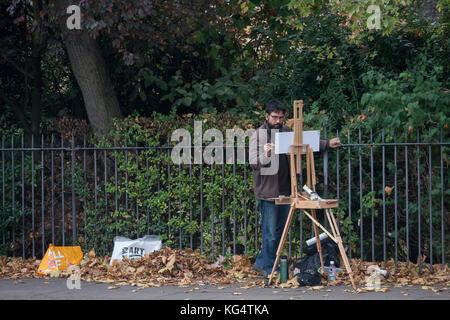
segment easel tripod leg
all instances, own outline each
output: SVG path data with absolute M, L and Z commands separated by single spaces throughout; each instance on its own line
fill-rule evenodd
M 332 226 L 332 231 L 334 227 L 334 230 L 335 236 L 338 247 L 345 266 L 346 270 L 349 275 L 353 288 L 356 289 L 356 286 L 353 277 L 353 273 L 349 263 L 349 261 L 345 251 L 336 221 L 332 212 L 331 209 L 328 209 L 327 216 L 331 226 Z

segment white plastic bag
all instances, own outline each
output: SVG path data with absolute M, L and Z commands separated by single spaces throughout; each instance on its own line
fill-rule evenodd
M 147 253 L 148 254 L 154 251 L 161 249 L 163 243 L 158 238 L 158 236 L 152 235 L 147 235 L 141 238 L 134 240 L 127 238 L 118 236 L 114 238 L 114 247 L 110 262 L 110 266 L 114 260 L 122 261 L 123 255 L 129 259 L 138 259 L 142 257 Z

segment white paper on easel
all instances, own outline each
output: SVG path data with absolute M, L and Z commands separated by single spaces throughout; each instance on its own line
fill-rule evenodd
M 279 132 L 275 134 L 275 154 L 284 154 L 290 152 L 290 148 L 293 142 L 294 132 Z M 320 149 L 320 130 L 313 130 L 309 131 L 303 131 L 303 144 L 309 144 L 310 148 L 312 148 L 313 152 L 318 152 Z M 307 148 L 304 148 L 305 153 Z

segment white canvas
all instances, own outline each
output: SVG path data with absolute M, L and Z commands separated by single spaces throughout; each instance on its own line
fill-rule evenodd
M 275 154 L 284 154 L 290 152 L 290 148 L 293 142 L 294 132 L 279 132 L 275 134 Z M 320 149 L 320 130 L 312 130 L 310 131 L 303 131 L 303 144 L 308 144 L 313 150 L 313 152 L 318 152 Z

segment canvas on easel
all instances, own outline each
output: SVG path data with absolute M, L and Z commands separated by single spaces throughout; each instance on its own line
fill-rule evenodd
M 290 148 L 292 144 L 294 136 L 294 132 L 275 132 L 275 154 L 285 154 L 290 152 Z M 313 152 L 318 152 L 320 149 L 320 130 L 312 130 L 308 131 L 303 131 L 302 137 L 305 145 L 308 144 L 312 148 Z M 302 151 L 306 151 L 306 147 L 304 147 Z
M 303 100 L 296 100 L 294 103 L 294 124 L 293 141 L 291 146 L 289 155 L 291 182 L 291 197 L 275 198 L 275 204 L 290 204 L 291 206 L 289 213 L 278 248 L 276 257 L 268 283 L 270 285 L 284 245 L 289 228 L 295 209 L 302 209 L 302 211 L 313 223 L 317 249 L 319 253 L 322 269 L 321 269 L 324 274 L 324 265 L 318 228 L 322 229 L 328 236 L 332 240 L 337 244 L 347 272 L 349 275 L 353 288 L 356 288 L 353 277 L 353 273 L 348 260 L 342 241 L 337 223 L 333 213 L 331 209 L 338 207 L 338 200 L 330 199 L 322 199 L 315 194 L 316 177 L 315 172 L 313 150 L 310 145 L 303 143 Z M 297 182 L 297 174 L 301 173 L 302 167 L 301 163 L 303 155 L 306 158 L 307 186 L 313 192 L 308 196 L 303 195 L 298 191 Z M 316 210 L 324 210 L 331 229 L 331 233 L 317 221 Z

